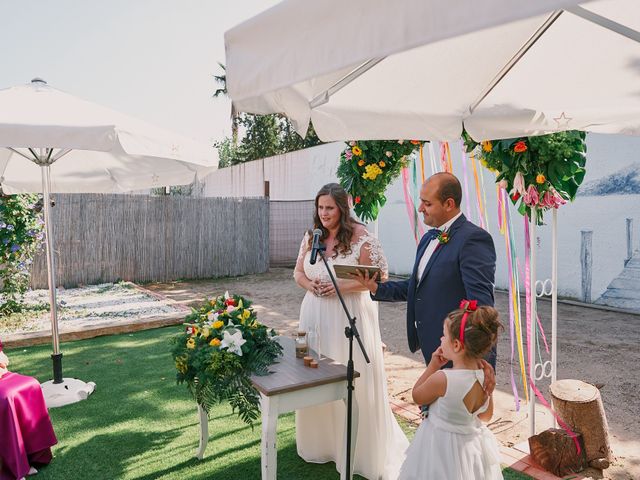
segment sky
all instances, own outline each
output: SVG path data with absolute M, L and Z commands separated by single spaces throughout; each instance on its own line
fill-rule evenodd
M 111 108 L 209 144 L 230 135 L 230 102 L 225 99 L 213 99 L 212 95 L 217 87 L 213 77 L 221 72 L 216 62 L 225 62 L 223 32 L 279 2 L 272 0 L 0 0 L 0 16 L 4 21 L 0 33 L 0 89 L 30 82 L 35 77 L 43 78 L 51 86 L 82 98 Z

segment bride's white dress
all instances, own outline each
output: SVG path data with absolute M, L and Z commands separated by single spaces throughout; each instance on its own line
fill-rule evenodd
M 355 380 L 355 397 L 358 403 L 359 417 L 355 454 L 352 463 L 355 472 L 370 480 L 393 480 L 397 479 L 409 442 L 399 426 L 389 406 L 383 354 L 376 306 L 367 291 L 342 294 L 352 316 L 356 316 L 356 325 L 371 362 L 367 365 L 358 346 L 354 340 L 354 366 L 361 376 Z M 344 403 L 340 401 L 296 411 L 296 433 L 298 454 L 307 462 L 320 463 L 335 461 L 338 471 L 342 473 L 345 462 L 345 453 L 343 448 L 346 408 Z M 337 296 L 317 297 L 307 291 L 302 303 L 300 313 L 300 328 L 310 332 L 319 331 L 321 353 L 345 365 L 348 360 L 348 341 L 344 333 L 348 321 Z M 351 254 L 339 255 L 334 259 L 327 258 L 331 269 L 334 264 L 357 264 L 362 249 L 367 249 L 373 264 L 381 267 L 386 277 L 387 265 L 379 241 L 370 235 L 365 235 L 351 246 Z M 306 234 L 300 249 L 300 256 L 304 256 L 304 270 L 307 277 L 312 280 L 331 281 L 320 257 L 314 265 L 309 264 L 308 238 Z

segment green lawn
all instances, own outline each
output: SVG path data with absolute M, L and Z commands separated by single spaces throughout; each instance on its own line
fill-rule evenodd
M 51 410 L 50 414 L 59 442 L 54 449 L 55 458 L 50 465 L 41 469 L 35 480 L 112 479 L 202 479 L 247 480 L 260 479 L 260 424 L 253 430 L 237 419 L 226 404 L 212 411 L 209 426 L 210 440 L 205 459 L 200 461 L 194 458 L 199 432 L 195 404 L 184 387 L 175 385 L 175 372 L 169 353 L 168 339 L 177 331 L 176 326 L 139 333 L 105 337 L 63 344 L 65 377 L 73 377 L 96 382 L 97 388 L 87 401 Z M 338 479 L 333 463 L 321 465 L 304 463 L 296 454 L 294 419 L 292 414 L 281 417 L 278 427 L 278 479 Z M 35 377 L 42 381 L 50 378 L 51 365 L 49 345 L 7 351 L 12 361 L 12 370 Z M 506 469 L 505 478 L 515 480 L 529 478 Z M 411 438 L 415 430 L 405 423 L 405 430 Z

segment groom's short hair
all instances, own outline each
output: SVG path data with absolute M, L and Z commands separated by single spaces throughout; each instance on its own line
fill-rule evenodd
M 456 208 L 460 208 L 462 197 L 462 190 L 461 185 L 456 176 L 448 172 L 440 172 L 433 175 L 434 177 L 438 177 L 439 182 L 438 197 L 443 204 L 448 198 L 453 198 Z

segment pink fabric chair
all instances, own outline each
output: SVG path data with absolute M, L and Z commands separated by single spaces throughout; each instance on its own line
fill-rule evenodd
M 38 466 L 43 464 L 47 464 L 52 460 L 51 447 L 57 443 L 40 385 L 35 378 L 8 372 L 0 377 L 0 437 L 1 441 L 0 456 L 0 480 L 11 480 L 20 479 L 29 473 L 30 465 Z M 0 341 L 0 353 L 3 345 Z

